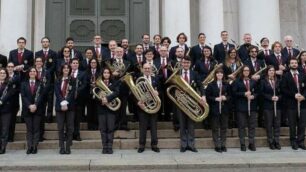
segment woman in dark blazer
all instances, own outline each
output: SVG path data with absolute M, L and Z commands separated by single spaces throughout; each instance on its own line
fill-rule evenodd
M 27 130 L 27 136 L 26 134 L 27 144 L 27 149 L 26 153 L 29 154 L 36 154 L 37 152 L 37 147 L 39 142 L 40 132 L 40 126 L 41 118 L 43 114 L 44 110 L 43 109 L 43 98 L 46 90 L 44 90 L 45 88 L 45 84 L 38 79 L 37 78 L 37 71 L 34 66 L 29 69 L 29 79 L 25 81 L 21 84 L 22 109 L 22 115 L 25 121 Z
M 12 114 L 11 115 L 12 108 L 12 104 L 14 104 L 12 97 L 16 90 L 16 86 L 10 79 L 9 81 L 9 76 L 7 70 L 3 68 L 0 68 L 0 126 L 1 124 L 0 137 L 0 154 L 4 154 L 6 151 L 6 147 L 8 140 L 10 123 Z
M 225 152 L 227 151 L 226 144 L 226 139 L 228 123 L 229 107 L 230 94 L 231 90 L 230 91 L 230 86 L 226 81 L 225 83 L 223 70 L 224 69 L 220 68 L 215 71 L 214 77 L 214 81 L 210 83 L 207 87 L 206 92 L 206 97 L 210 106 L 210 111 L 212 126 L 212 134 L 216 152 Z
M 249 147 L 248 145 L 249 150 L 254 151 L 256 151 L 255 142 L 255 130 L 257 123 L 257 107 L 256 98 L 257 96 L 256 81 L 250 79 L 250 68 L 247 66 L 243 66 L 242 69 L 240 78 L 239 78 L 233 82 L 232 86 L 232 90 L 235 97 L 236 111 L 237 111 L 238 129 L 241 147 L 241 151 L 246 151 L 245 140 L 246 133 L 245 132 L 246 127 L 248 127 Z
M 109 68 L 104 68 L 102 71 L 101 80 L 112 92 L 112 93 L 107 95 L 107 96 L 100 99 L 96 99 L 97 101 L 97 110 L 99 125 L 99 127 L 101 135 L 103 150 L 102 151 L 103 154 L 112 154 L 113 152 L 112 145 L 113 147 L 113 142 L 115 126 L 116 115 L 114 111 L 110 110 L 107 106 L 107 104 L 111 102 L 117 97 L 118 97 L 119 92 L 118 87 L 119 82 L 114 80 L 112 76 L 111 72 Z
M 57 122 L 58 127 L 60 154 L 70 154 L 71 152 L 70 147 L 72 146 L 72 142 L 74 127 L 74 108 L 75 98 L 74 99 L 75 92 L 75 80 L 70 76 L 71 74 L 71 69 L 69 65 L 68 64 L 64 64 L 61 68 L 60 76 L 56 82 L 55 85 L 55 91 L 56 101 L 55 106 Z M 66 131 L 63 130 L 66 128 Z M 65 134 L 66 132 L 66 136 L 65 138 Z
M 280 80 L 277 79 L 274 66 L 270 65 L 271 66 L 268 66 L 266 70 L 266 74 L 265 78 L 261 80 L 260 87 L 260 93 L 262 94 L 263 100 L 263 114 L 265 119 L 265 123 L 267 135 L 267 138 L 270 149 L 274 150 L 275 149 L 281 149 L 281 147 L 279 141 L 280 132 L 281 112 L 281 106 L 280 101 L 281 97 L 280 86 Z

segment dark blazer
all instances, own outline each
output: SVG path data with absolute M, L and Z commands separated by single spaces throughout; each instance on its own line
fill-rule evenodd
M 65 100 L 69 102 L 68 107 L 68 111 L 70 111 L 74 110 L 75 104 L 75 97 L 74 99 L 75 93 L 75 79 L 71 78 L 69 80 L 68 87 L 69 93 L 66 98 L 62 95 L 61 90 L 62 78 L 59 78 L 55 83 L 55 97 L 56 95 L 55 110 L 57 111 L 61 111 L 61 107 L 60 103 Z
M 218 87 L 217 81 L 214 81 L 209 84 L 208 85 L 206 91 L 206 96 L 210 109 L 211 114 L 216 115 L 220 114 L 219 113 L 219 102 L 215 100 L 218 96 L 219 98 L 220 90 Z M 222 93 L 220 93 L 224 96 L 226 96 L 227 100 L 222 102 L 222 114 L 228 114 L 229 112 L 229 104 L 231 96 L 231 90 L 230 85 L 226 82 L 222 82 Z
M 239 112 L 247 112 L 248 110 L 248 101 L 246 95 L 245 97 L 245 92 L 247 92 L 247 88 L 246 87 L 243 79 L 239 78 L 235 80 L 232 86 L 232 92 L 235 97 L 236 109 Z M 251 100 L 251 111 L 257 111 L 257 100 L 256 102 L 257 94 L 258 90 L 257 92 L 256 82 L 253 80 L 249 80 L 250 90 L 255 99 Z
M 203 84 L 202 84 L 199 76 L 198 73 L 192 70 L 190 70 L 189 75 L 189 81 L 190 81 L 189 85 L 196 91 L 198 90 L 200 92 L 200 96 L 205 96 L 205 90 Z M 180 73 L 181 76 L 184 76 L 183 72 L 185 71 L 181 70 Z
M 43 98 L 46 93 L 44 89 L 43 84 L 38 80 L 35 81 L 35 85 L 34 94 L 31 93 L 30 84 L 28 79 L 21 84 L 21 88 L 22 106 L 22 114 L 23 116 L 34 115 L 43 115 L 44 110 L 43 109 Z M 29 110 L 29 105 L 32 105 L 30 104 L 34 104 L 37 106 L 37 110 L 35 113 L 31 113 Z M 37 100 L 35 102 L 35 98 L 37 95 L 38 94 Z M 40 89 L 39 87 L 40 85 Z
M 43 97 L 43 101 L 47 101 L 48 97 L 48 92 L 50 91 L 51 87 L 50 87 L 52 82 L 53 82 L 51 78 L 52 76 L 51 77 L 51 72 L 49 70 L 45 69 L 43 69 L 41 75 L 41 77 L 37 79 L 39 79 L 39 80 L 42 84 L 44 89 L 43 94 L 44 92 Z
M 78 78 L 75 78 L 76 89 L 75 90 L 76 92 L 75 93 L 77 97 L 76 98 L 76 104 L 82 104 L 86 103 L 86 95 L 87 97 L 86 93 L 87 93 L 86 89 L 88 85 L 88 80 L 86 71 L 82 71 L 78 70 L 77 77 Z
M 42 57 L 45 65 L 49 72 L 50 71 L 52 73 L 54 72 L 56 68 L 57 54 L 56 52 L 50 49 L 49 50 L 46 58 L 43 50 L 42 50 L 35 52 L 35 58 L 38 57 Z
M 85 72 L 86 80 L 87 78 L 86 87 L 84 91 L 86 100 L 87 99 L 92 98 L 93 98 L 92 89 L 91 91 L 92 87 L 92 85 L 91 87 L 93 76 L 94 78 L 95 76 L 95 80 L 99 78 L 98 77 L 101 75 L 101 71 L 97 69 L 96 68 L 96 72 L 94 76 L 92 74 L 92 72 L 90 68 L 88 68 Z
M 218 62 L 216 60 L 212 59 L 210 59 L 210 62 L 208 68 L 205 66 L 205 60 L 206 59 L 202 58 L 200 59 L 195 63 L 194 70 L 195 71 L 198 73 L 200 78 L 199 78 L 202 82 L 205 79 L 214 68 L 214 67 Z
M 269 56 L 270 55 L 274 53 L 273 52 L 270 48 L 269 50 L 269 55 L 268 56 L 265 56 L 265 51 L 264 50 L 260 50 L 258 53 L 257 58 L 261 60 L 266 60 Z
M 7 57 L 3 55 L 0 54 L 0 67 L 6 67 L 7 65 Z
M 286 47 L 284 47 L 281 52 L 282 55 L 288 59 L 290 58 L 288 52 L 288 48 Z M 295 57 L 297 57 L 300 52 L 298 49 L 294 48 L 292 48 L 293 54 L 292 56 Z
M 166 58 L 166 64 L 164 68 L 162 66 L 161 57 L 158 57 L 154 59 L 154 64 L 158 70 L 158 74 L 160 78 L 161 80 L 162 78 L 162 82 L 166 81 L 166 80 L 172 73 L 172 72 L 168 66 L 169 65 L 171 65 L 171 60 L 168 58 Z M 163 69 L 166 70 L 167 70 L 167 74 L 166 79 L 163 74 Z
M 249 44 L 243 44 L 243 46 L 242 44 L 238 50 L 238 53 L 239 57 L 242 61 L 244 63 L 248 58 L 249 60 L 248 47 L 252 46 Z
M 179 45 L 172 47 L 170 50 L 169 55 L 169 59 L 172 60 L 176 58 L 175 51 L 176 53 L 176 49 L 180 46 Z M 185 53 L 184 51 L 185 55 L 186 55 L 189 50 L 189 48 L 185 43 Z
M 277 58 L 273 52 L 270 56 L 269 55 L 267 59 L 266 57 L 266 64 L 269 65 L 273 65 L 275 69 L 275 70 L 279 70 L 279 65 L 280 65 L 278 60 L 277 59 Z M 282 63 L 282 65 L 286 66 L 284 67 L 288 66 L 288 58 L 282 55 L 281 56 L 282 61 L 281 59 Z
M 28 68 L 32 66 L 33 66 L 34 62 L 33 52 L 27 49 L 24 49 L 24 52 L 22 58 L 22 63 L 19 63 L 18 60 L 18 51 L 19 50 L 15 49 L 11 51 L 10 50 L 9 56 L 9 60 L 7 61 L 12 62 L 13 62 L 15 66 L 24 64 L 24 70 L 30 69 Z
M 193 46 L 190 51 L 190 56 L 192 60 L 192 67 L 194 63 L 195 64 L 198 60 L 202 59 L 203 55 L 202 50 L 199 44 L 194 46 Z
M 12 112 L 12 108 L 15 106 L 13 106 L 16 102 L 12 101 L 14 100 L 13 96 L 16 92 L 16 87 L 15 83 L 11 81 L 5 82 L 0 87 L 0 99 L 2 103 L 0 106 L 0 110 L 1 114 L 5 113 L 9 113 Z M 7 86 L 7 91 L 6 95 L 3 95 L 4 91 L 6 88 Z
M 12 96 L 12 102 L 15 102 L 13 103 L 12 103 L 12 107 L 15 108 L 19 109 L 20 105 L 19 100 L 20 89 L 21 85 L 21 81 L 20 74 L 17 72 L 15 72 L 12 78 L 10 78 L 13 84 L 14 84 L 15 90 L 14 94 Z
M 224 63 L 225 57 L 226 57 L 227 49 L 224 49 L 224 46 L 222 42 L 220 43 L 215 45 L 213 51 L 214 51 L 213 54 L 214 58 L 219 62 L 217 63 Z M 235 45 L 228 43 L 227 45 L 228 49 L 235 48 Z
M 268 110 L 274 110 L 274 101 L 273 103 L 272 98 L 274 94 L 273 87 L 271 85 L 269 80 L 265 78 L 260 81 L 260 94 L 263 98 L 263 109 Z M 279 101 L 277 103 L 277 109 L 281 109 L 282 108 L 281 101 L 282 96 L 281 95 L 281 89 L 280 80 L 276 80 L 275 85 L 275 95 L 279 97 Z
M 282 80 L 281 89 L 284 99 L 286 107 L 286 108 L 293 109 L 297 109 L 297 102 L 295 98 L 295 94 L 298 93 L 298 89 L 297 88 L 293 77 L 290 71 L 289 71 L 283 75 Z M 303 73 L 299 73 L 298 76 L 300 92 L 303 96 L 306 96 L 305 85 L 305 76 Z M 301 102 L 301 108 L 306 108 L 305 103 L 306 105 L 305 100 Z
M 111 79 L 110 81 L 109 79 L 109 84 L 108 88 L 112 91 L 112 93 L 107 95 L 106 98 L 108 102 L 110 102 L 119 96 L 119 87 L 120 85 L 119 81 L 116 81 Z M 96 114 L 100 115 L 104 115 L 108 113 L 105 112 L 109 112 L 114 113 L 112 110 L 108 109 L 108 107 L 106 106 L 101 104 L 101 100 L 100 99 L 96 99 L 97 101 L 97 109 L 98 113 Z
M 101 49 L 100 52 L 101 50 L 100 54 L 102 54 L 102 58 L 106 56 L 107 48 L 106 48 L 101 45 Z M 97 54 L 95 50 L 95 48 L 96 47 L 92 46 L 90 48 L 93 52 L 93 57 L 96 58 L 97 58 Z
M 259 71 L 261 69 L 265 67 L 265 62 L 264 60 L 256 59 L 255 63 L 256 63 L 254 67 L 251 59 L 250 57 L 248 60 L 246 60 L 244 64 L 248 66 L 250 69 L 250 74 L 252 75 Z M 262 75 L 264 73 L 263 71 Z

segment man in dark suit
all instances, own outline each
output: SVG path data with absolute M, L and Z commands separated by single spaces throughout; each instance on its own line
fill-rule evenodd
M 284 37 L 284 41 L 286 45 L 287 46 L 283 48 L 282 51 L 282 55 L 286 57 L 288 59 L 293 58 L 291 57 L 295 57 L 296 58 L 300 52 L 299 50 L 293 47 L 293 43 L 294 41 L 292 37 L 293 36 L 288 35 Z
M 189 50 L 189 48 L 186 44 L 187 40 L 187 35 L 185 33 L 181 33 L 177 36 L 176 40 L 178 44 L 178 45 L 171 48 L 169 54 L 169 59 L 171 60 L 175 59 L 175 53 L 177 48 L 179 47 L 183 49 L 184 53 L 185 56 Z
M 9 62 L 13 62 L 15 66 L 15 70 L 19 72 L 21 75 L 21 77 L 23 82 L 26 77 L 26 73 L 29 68 L 29 67 L 33 66 L 34 62 L 33 52 L 25 48 L 26 44 L 26 39 L 23 37 L 21 37 L 17 39 L 17 44 L 18 48 L 10 51 L 9 56 Z
M 235 45 L 229 43 L 228 40 L 228 33 L 227 31 L 223 31 L 221 32 L 221 36 L 222 42 L 218 44 L 217 43 L 214 47 L 214 50 L 213 55 L 218 62 L 219 63 L 224 63 L 225 58 L 228 50 L 236 47 L 235 46 Z
M 6 67 L 7 65 L 7 57 L 1 54 L 0 55 L 0 67 Z
M 176 112 L 179 118 L 180 130 L 180 146 L 181 144 L 180 152 L 184 152 L 187 150 L 189 150 L 193 152 L 197 152 L 197 150 L 195 147 L 195 141 L 194 128 L 195 122 L 187 116 L 184 112 L 177 108 L 177 112 Z M 194 89 L 198 88 L 200 90 L 201 96 L 201 100 L 200 102 L 203 106 L 206 102 L 205 93 L 204 88 L 201 83 L 196 72 L 195 72 L 190 69 L 191 65 L 191 59 L 188 55 L 182 59 L 182 69 L 180 72 L 181 77 Z
M 149 49 L 153 49 L 153 48 L 150 44 L 150 35 L 146 33 L 144 34 L 143 34 L 141 38 L 142 38 L 142 43 L 144 50 L 145 51 Z
M 190 51 L 190 56 L 192 59 L 192 65 L 190 66 L 193 66 L 197 61 L 198 60 L 202 58 L 203 54 L 203 47 L 208 45 L 205 44 L 206 36 L 204 33 L 199 33 L 198 38 L 198 45 L 193 46 Z
M 161 42 L 162 36 L 159 34 L 155 34 L 153 37 L 154 44 L 152 48 L 153 48 L 154 54 L 155 57 L 153 58 L 156 58 L 160 56 L 159 52 L 162 45 L 161 46 Z
M 124 55 L 123 59 L 128 60 L 130 59 L 130 55 L 131 57 L 134 53 L 129 47 L 129 43 L 128 39 L 125 38 L 121 40 L 121 46 L 124 50 Z
M 260 80 L 263 73 L 263 71 L 261 74 L 255 75 L 254 74 L 265 67 L 266 66 L 264 60 L 261 60 L 257 58 L 258 51 L 258 47 L 254 46 L 250 46 L 249 51 L 248 49 L 249 56 L 248 60 L 245 61 L 245 65 L 247 65 L 250 69 L 250 74 L 253 80 L 258 81 Z
M 272 48 L 273 53 L 269 56 L 266 59 L 266 64 L 269 65 L 273 65 L 276 71 L 277 76 L 282 76 L 287 69 L 288 63 L 288 58 L 282 55 L 281 51 L 282 49 L 282 44 L 279 42 L 277 41 L 273 43 Z
M 306 148 L 304 144 L 305 136 L 306 114 L 306 103 L 305 98 L 306 94 L 305 85 L 305 77 L 303 73 L 298 71 L 298 62 L 296 58 L 291 58 L 289 63 L 290 71 L 285 74 L 282 79 L 282 91 L 285 98 L 286 106 L 289 120 L 290 136 L 290 140 L 292 149 L 296 150 L 299 148 L 306 150 Z
M 83 56 L 81 52 L 75 48 L 74 39 L 72 37 L 68 37 L 66 40 L 66 46 L 69 47 L 71 52 L 70 53 L 71 59 L 76 58 L 80 59 L 78 60 L 81 61 L 83 60 Z M 60 55 L 64 54 L 62 53 L 58 54 Z
M 93 53 L 93 57 L 96 58 L 99 56 L 103 57 L 102 58 L 106 55 L 107 51 L 107 49 L 106 48 L 102 46 L 102 37 L 99 35 L 95 35 L 93 39 L 93 41 L 94 45 L 91 47 L 89 48 L 92 49 Z
M 104 61 L 107 60 L 111 59 L 115 59 L 116 55 L 116 49 L 118 46 L 116 41 L 114 40 L 110 40 L 108 44 L 108 49 L 107 49 L 103 59 Z
M 50 40 L 48 37 L 44 37 L 41 39 L 42 49 L 36 52 L 35 53 L 35 58 L 40 57 L 42 58 L 44 66 L 43 67 L 49 72 L 50 76 L 50 87 L 47 100 L 48 101 L 47 108 L 48 106 L 47 112 L 47 116 L 46 121 L 48 122 L 52 122 L 53 112 L 53 105 L 54 99 L 53 101 L 54 95 L 54 85 L 56 69 L 57 53 L 54 51 L 50 49 Z M 42 121 L 45 122 L 45 118 L 42 118 Z
M 262 49 L 263 50 L 260 50 L 257 56 L 258 59 L 262 60 L 266 60 L 273 52 L 270 48 L 269 50 L 269 39 L 267 37 L 263 37 L 260 41 L 260 42 Z
M 248 48 L 253 44 L 251 44 L 252 40 L 252 37 L 250 33 L 245 33 L 243 37 L 244 43 L 245 44 L 242 44 L 238 50 L 238 54 L 243 63 L 249 58 L 248 52 Z

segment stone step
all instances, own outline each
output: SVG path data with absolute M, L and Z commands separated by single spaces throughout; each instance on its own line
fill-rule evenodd
M 101 149 L 102 145 L 100 139 L 93 140 L 84 140 L 79 142 L 74 140 L 72 148 L 75 149 Z M 113 147 L 116 149 L 136 149 L 138 146 L 138 141 L 137 137 L 136 139 L 114 139 Z M 158 146 L 163 149 L 178 149 L 180 145 L 180 142 L 178 138 L 167 138 L 163 139 L 159 139 Z M 214 148 L 213 141 L 212 143 L 212 138 L 196 138 L 196 148 Z M 39 149 L 58 149 L 58 140 L 46 140 L 39 144 Z M 8 149 L 18 150 L 26 148 L 26 141 L 17 141 L 8 144 Z M 240 147 L 239 139 L 234 137 L 227 138 L 227 147 L 232 148 Z M 267 141 L 266 137 L 256 137 L 256 147 L 267 147 Z M 289 146 L 289 137 L 283 136 L 279 139 L 282 146 Z M 150 139 L 147 139 L 147 146 L 150 147 Z M 246 140 L 247 142 L 247 137 Z
M 114 133 L 114 137 L 120 139 L 132 139 L 139 138 L 139 130 L 134 130 L 126 131 L 122 130 L 118 130 Z M 162 139 L 165 138 L 179 138 L 179 131 L 175 132 L 174 130 L 170 129 L 164 129 L 162 130 L 157 130 L 158 138 Z M 82 139 L 87 140 L 99 139 L 101 136 L 99 131 L 88 131 L 84 130 L 80 132 L 81 136 Z M 198 138 L 211 138 L 212 134 L 211 130 L 197 129 L 195 129 L 195 136 Z M 46 131 L 44 135 L 45 139 L 50 140 L 57 140 L 58 138 L 58 133 L 57 131 L 53 131 L 49 130 L 51 131 Z M 26 131 L 16 131 L 15 136 L 15 140 L 17 141 L 21 141 L 26 139 Z M 230 137 L 238 137 L 238 129 L 228 129 L 227 136 Z M 256 128 L 256 136 L 259 137 L 265 137 L 266 133 L 265 129 L 261 128 Z M 289 134 L 289 128 L 285 127 L 281 129 L 281 136 L 288 136 Z M 147 133 L 148 139 L 150 136 L 150 131 L 148 131 Z

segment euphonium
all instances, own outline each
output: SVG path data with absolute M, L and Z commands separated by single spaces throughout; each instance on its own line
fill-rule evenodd
M 100 77 L 96 80 L 95 85 L 96 85 L 92 90 L 93 93 L 95 97 L 101 100 L 102 100 L 102 98 L 107 96 L 108 95 L 112 93 L 112 91 L 106 86 L 101 77 Z M 107 108 L 108 108 L 113 111 L 117 111 L 120 107 L 121 106 L 121 102 L 119 98 L 116 98 L 110 102 L 107 105 L 106 103 Z M 96 90 L 99 89 L 99 90 L 97 93 Z
M 215 71 L 223 66 L 223 64 L 221 63 L 216 65 L 215 64 L 214 68 L 205 79 L 202 83 L 205 89 L 207 89 L 205 88 L 209 85 L 208 84 L 214 81 L 214 77 Z
M 181 77 L 178 73 L 181 70 L 177 70 L 173 72 L 173 74 L 168 78 L 169 79 L 165 82 L 171 84 L 167 89 L 167 94 L 170 99 L 177 105 L 179 109 L 183 111 L 189 118 L 196 122 L 200 122 L 204 120 L 208 115 L 209 111 L 209 107 L 207 103 L 203 106 L 199 103 L 201 98 L 197 93 L 197 92 L 193 90 L 191 86 L 184 80 Z
M 112 71 L 110 72 L 115 72 L 115 71 L 119 72 L 120 75 L 124 72 L 126 68 L 124 62 L 123 64 L 123 60 L 122 63 L 120 63 L 115 60 L 114 61 L 111 65 L 110 61 L 106 61 L 105 63 L 107 67 Z
M 141 109 L 147 113 L 152 114 L 153 114 L 158 112 L 161 106 L 161 102 L 160 98 L 156 95 L 155 95 L 154 91 L 155 91 L 151 84 L 149 82 L 145 77 L 141 77 L 136 80 L 136 83 L 134 83 L 133 79 L 130 73 L 127 73 L 123 78 L 123 80 L 128 86 L 135 97 L 138 101 L 142 101 L 144 104 L 145 106 L 146 107 Z

